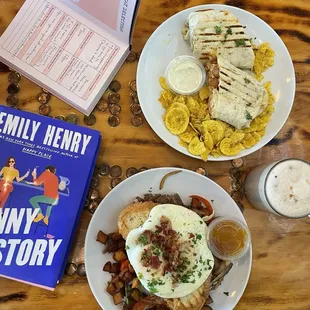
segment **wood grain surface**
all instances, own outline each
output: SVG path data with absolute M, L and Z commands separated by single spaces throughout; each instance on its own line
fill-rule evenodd
M 310 219 L 288 220 L 257 211 L 244 200 L 246 218 L 252 234 L 253 246 L 253 267 L 248 285 L 236 309 L 243 310 L 253 309 L 258 310 L 310 310 Z M 279 34 L 289 50 L 295 66 L 297 87 L 294 106 L 289 118 L 282 130 L 267 146 L 244 159 L 245 163 L 243 169 L 246 171 L 257 164 L 289 157 L 298 157 L 310 161 L 310 33 L 310 1 L 302 0 L 289 1 L 285 0 L 227 0 L 212 3 L 224 3 L 245 9 L 255 14 L 264 20 Z M 103 136 L 98 162 L 121 166 L 124 172 L 130 166 L 138 168 L 144 166 L 148 167 L 179 166 L 190 169 L 201 167 L 206 168 L 210 178 L 229 191 L 230 184 L 229 173 L 231 162 L 204 162 L 184 156 L 168 146 L 158 138 L 145 121 L 141 128 L 133 128 L 130 122 L 129 93 L 128 83 L 135 78 L 137 63 L 125 63 L 115 78 L 122 83 L 121 96 L 121 124 L 114 129 L 107 124 L 108 113 L 95 112 L 97 121 L 93 128 L 100 130 Z M 54 292 L 50 292 L 6 279 L 0 278 L 0 309 L 6 310 L 21 309 L 99 309 L 85 278 L 75 275 L 71 277 L 65 276 Z M 133 42 L 133 51 L 140 51 L 151 34 L 162 22 L 174 14 L 191 6 L 210 3 L 202 0 L 143 0 L 140 7 Z M 19 99 L 29 99 L 22 109 L 36 113 L 39 105 L 35 98 L 41 88 L 22 77 Z M 4 31 L 22 4 L 22 0 L 0 0 L 0 34 Z M 75 243 L 70 256 L 72 260 L 82 260 L 79 253 L 84 243 L 84 239 L 91 214 L 85 210 L 82 216 Z M 51 116 L 74 112 L 79 116 L 80 124 L 84 126 L 82 115 L 58 99 L 53 97 L 50 103 L 52 108 Z M 7 72 L 0 72 L 0 103 L 5 105 L 7 83 Z M 99 186 L 101 197 L 105 196 L 109 190 L 110 178 L 102 178 Z

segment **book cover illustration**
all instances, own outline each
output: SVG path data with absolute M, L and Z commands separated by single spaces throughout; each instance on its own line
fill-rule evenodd
M 62 275 L 68 250 L 84 203 L 99 147 L 101 137 L 99 132 L 53 119 L 0 106 L 0 276 L 6 277 L 48 288 L 53 289 Z

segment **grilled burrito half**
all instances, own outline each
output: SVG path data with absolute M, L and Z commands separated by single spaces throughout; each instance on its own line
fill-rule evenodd
M 254 65 L 254 52 L 248 37 L 245 33 L 243 27 L 235 16 L 227 10 L 218 10 L 208 9 L 210 10 L 199 11 L 190 13 L 188 18 L 185 23 L 185 28 L 183 32 L 184 39 L 190 42 L 191 48 L 195 57 L 201 61 L 204 65 L 208 60 L 216 59 L 217 55 L 222 55 L 234 65 L 239 68 L 246 69 L 252 69 Z
M 264 111 L 268 103 L 268 94 L 264 87 L 251 75 L 239 69 L 223 58 L 224 57 L 218 56 L 219 76 L 219 85 L 218 89 L 213 89 L 209 101 L 209 109 L 211 118 L 218 119 L 230 124 L 238 129 L 249 127 L 252 120 Z

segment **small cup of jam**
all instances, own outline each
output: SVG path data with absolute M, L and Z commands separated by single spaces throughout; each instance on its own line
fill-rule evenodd
M 230 261 L 239 259 L 246 254 L 249 249 L 251 245 L 251 236 L 249 230 L 245 224 L 234 218 L 226 217 L 217 217 L 212 221 L 208 227 L 208 231 L 207 236 L 208 245 L 213 254 L 220 259 Z

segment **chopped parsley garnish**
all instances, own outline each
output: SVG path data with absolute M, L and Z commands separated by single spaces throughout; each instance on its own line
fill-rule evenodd
M 147 256 L 147 252 L 143 252 L 141 256 L 142 261 L 143 260 L 146 260 L 148 255 Z
M 214 203 L 214 200 L 211 200 L 212 203 Z
M 154 294 L 158 292 L 158 290 L 157 289 L 153 287 L 149 287 L 149 292 L 152 294 Z
M 229 27 L 226 32 L 225 37 L 225 41 L 228 35 L 232 35 L 232 29 Z
M 147 237 L 143 234 L 140 234 L 142 235 L 138 238 L 138 242 L 142 244 L 142 245 L 146 245 L 148 242 L 148 241 Z
M 253 104 L 251 103 L 247 103 L 246 106 L 249 107 Z
M 152 270 L 148 268 L 146 271 L 149 272 Z
M 244 78 L 245 83 L 249 84 L 250 82 L 250 80 L 246 78 Z
M 203 224 L 205 222 L 201 221 L 200 220 L 200 224 Z
M 152 251 L 153 255 L 158 256 L 160 256 L 162 252 L 161 248 L 158 246 L 152 246 Z
M 193 268 L 194 270 L 198 268 L 198 265 L 194 265 Z
M 160 285 L 164 285 L 166 283 L 161 280 L 152 279 L 151 281 L 149 280 L 147 284 L 148 288 L 150 293 L 154 293 L 153 294 L 158 292 L 158 289 L 157 291 L 156 286 Z
M 215 26 L 216 35 L 217 34 L 221 34 L 222 32 L 222 28 L 219 26 Z
M 189 283 L 189 279 L 190 275 L 186 274 L 185 274 L 181 276 L 180 281 L 183 283 Z
M 197 240 L 201 240 L 202 239 L 202 235 L 198 234 L 197 233 L 196 238 Z
M 198 277 L 201 278 L 202 274 L 199 270 L 198 275 Z
M 186 265 L 190 265 L 190 261 L 186 258 L 185 257 L 184 262 Z
M 143 278 L 143 275 L 140 271 L 138 274 L 138 278 L 141 279 Z
M 237 47 L 241 46 L 245 46 L 246 44 L 245 39 L 237 39 L 235 40 L 234 40 Z
M 224 295 L 229 296 L 229 292 L 223 292 L 223 294 L 226 294 Z
M 171 291 L 174 292 L 176 290 L 172 288 Z
M 250 113 L 246 110 L 246 120 L 252 120 L 253 119 Z
M 252 45 L 254 39 L 255 41 L 256 39 L 256 37 L 252 38 L 249 39 L 251 40 L 249 40 Z
M 125 249 L 128 250 L 131 248 L 127 245 Z
M 207 259 L 208 269 L 209 270 L 210 270 L 213 268 L 209 265 L 211 264 L 209 263 L 214 261 L 210 259 Z M 206 268 L 205 269 L 206 271 Z

